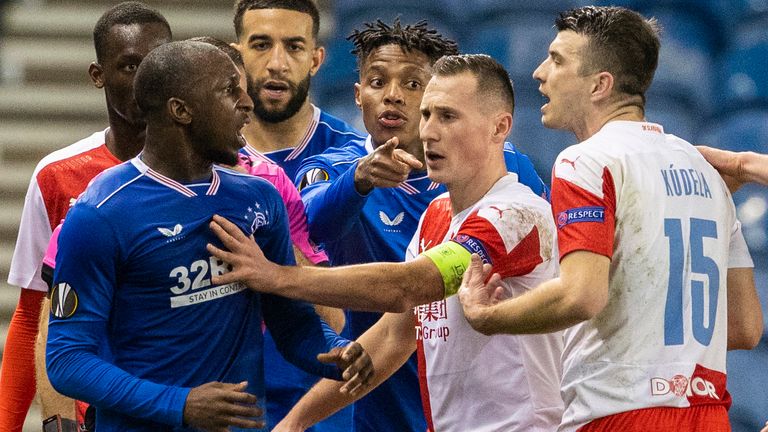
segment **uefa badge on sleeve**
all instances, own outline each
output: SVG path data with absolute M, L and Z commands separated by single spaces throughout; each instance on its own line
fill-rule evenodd
M 61 282 L 51 291 L 51 311 L 52 315 L 60 319 L 66 319 L 72 316 L 78 308 L 78 297 L 74 289 L 67 282 Z

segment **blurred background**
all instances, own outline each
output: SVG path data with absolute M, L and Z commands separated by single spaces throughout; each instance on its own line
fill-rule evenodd
M 6 281 L 27 186 L 34 167 L 43 156 L 107 126 L 103 92 L 91 86 L 86 70 L 95 57 L 91 35 L 96 20 L 114 1 L 90 0 L 0 0 L 0 225 L 0 353 L 3 347 L 8 324 L 18 298 L 18 288 L 8 286 Z M 693 142 L 734 150 L 768 153 L 768 0 L 618 0 L 599 4 L 620 4 L 657 18 L 664 29 L 659 67 L 647 98 L 647 120 L 661 123 L 667 131 Z M 389 23 L 398 15 L 405 24 L 424 19 L 458 42 L 462 52 L 490 54 L 506 66 L 515 84 L 517 106 L 511 141 L 531 157 L 541 176 L 548 182 L 553 160 L 563 148 L 576 142 L 574 136 L 542 127 L 538 110 L 543 100 L 531 75 L 546 54 L 546 48 L 555 35 L 553 20 L 560 10 L 591 3 L 573 0 L 321 0 L 321 38 L 328 51 L 326 62 L 312 82 L 312 98 L 319 107 L 362 128 L 358 110 L 354 104 L 352 87 L 357 75 L 351 44 L 344 38 L 363 22 L 380 18 Z M 758 431 L 768 417 L 768 337 L 764 336 L 757 350 L 729 353 L 729 389 L 735 401 L 730 411 L 734 432 Z M 207 35 L 233 41 L 232 2 L 211 0 L 146 1 L 160 10 L 168 19 L 176 39 Z M 768 315 L 768 188 L 748 185 L 733 196 L 756 264 L 756 277 L 764 311 Z M 33 408 L 24 431 L 40 431 L 39 414 Z

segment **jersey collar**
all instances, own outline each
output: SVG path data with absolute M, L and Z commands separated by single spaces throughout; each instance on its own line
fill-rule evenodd
M 199 195 L 188 187 L 177 181 L 161 174 L 152 169 L 141 160 L 141 154 L 131 160 L 131 163 L 144 175 L 154 181 L 166 187 L 176 191 L 187 197 L 194 197 Z M 211 170 L 212 174 L 210 185 L 205 195 L 215 195 L 219 188 L 221 181 L 217 171 L 215 168 Z

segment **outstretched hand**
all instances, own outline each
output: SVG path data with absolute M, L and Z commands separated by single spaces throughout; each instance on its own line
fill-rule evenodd
M 728 188 L 732 193 L 738 190 L 747 180 L 744 175 L 743 170 L 738 155 L 734 152 L 714 148 L 706 146 L 696 146 L 697 149 L 704 157 L 719 173 L 725 182 Z
M 488 279 L 492 269 L 491 264 L 484 264 L 478 254 L 472 254 L 470 264 L 463 276 L 461 287 L 458 292 L 459 300 L 462 305 L 465 317 L 471 326 L 477 331 L 486 334 L 484 330 L 485 314 L 490 307 L 501 301 L 504 297 L 504 290 L 501 284 L 501 279 L 500 274 L 496 273 Z
M 255 395 L 246 392 L 248 383 L 230 384 L 218 382 L 210 382 L 191 389 L 187 397 L 184 408 L 183 419 L 186 425 L 209 432 L 228 432 L 230 426 L 249 429 L 263 428 L 265 424 L 263 420 L 253 420 L 263 415 L 263 410 L 256 405 L 257 399 Z
M 355 396 L 369 385 L 373 377 L 374 370 L 372 361 L 369 355 L 359 343 L 352 342 L 344 347 L 336 347 L 326 353 L 322 353 L 317 356 L 318 361 L 328 364 L 336 364 L 342 372 L 342 379 L 346 382 L 339 391 Z
M 236 282 L 242 282 L 250 288 L 260 292 L 273 293 L 280 267 L 267 259 L 253 238 L 247 236 L 233 223 L 221 216 L 215 214 L 210 224 L 210 228 L 228 250 L 221 249 L 211 244 L 207 244 L 207 250 L 215 257 L 227 263 L 232 267 L 231 271 L 221 274 L 212 274 L 212 284 L 221 285 Z
M 423 165 L 419 160 L 404 150 L 397 148 L 399 141 L 398 137 L 393 137 L 377 148 L 370 154 L 360 160 L 354 174 L 355 187 L 359 193 L 366 194 L 378 186 L 387 188 L 396 187 L 407 179 L 412 169 L 420 169 Z

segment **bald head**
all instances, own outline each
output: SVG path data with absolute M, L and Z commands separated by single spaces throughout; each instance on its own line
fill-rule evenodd
M 178 98 L 182 100 L 194 99 L 202 89 L 209 88 L 216 77 L 226 72 L 228 67 L 234 71 L 235 67 L 231 60 L 222 51 L 207 43 L 192 41 L 179 41 L 165 44 L 151 51 L 144 59 L 139 67 L 135 77 L 134 88 L 136 101 L 143 112 L 148 115 L 156 113 L 162 109 L 170 98 Z

